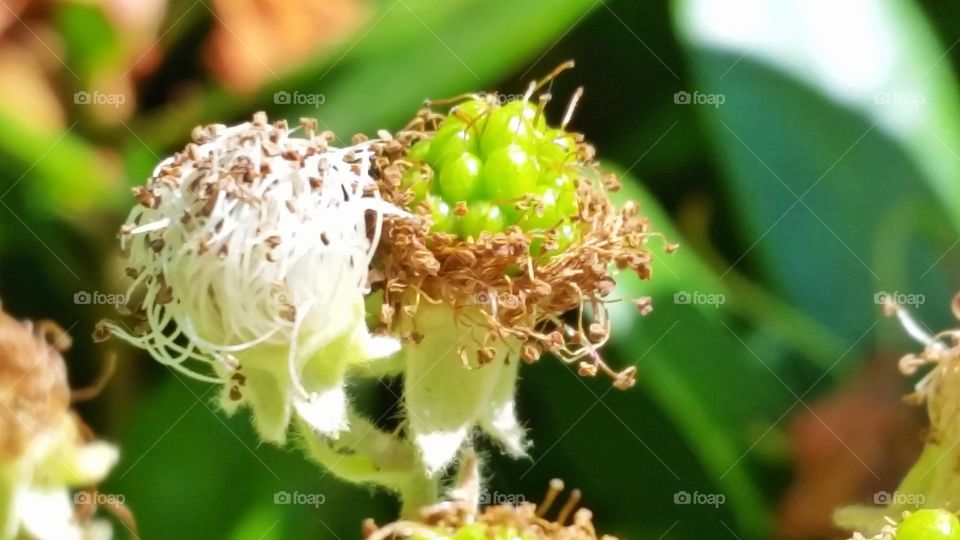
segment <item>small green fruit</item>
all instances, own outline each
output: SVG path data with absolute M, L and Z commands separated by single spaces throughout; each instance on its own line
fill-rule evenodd
M 482 172 L 482 180 L 485 191 L 489 198 L 498 201 L 506 201 L 519 198 L 534 191 L 539 175 L 539 167 L 535 160 L 521 147 L 517 145 L 511 145 L 494 152 L 487 156 Z
M 474 129 L 468 127 L 457 119 L 447 118 L 431 141 L 426 161 L 436 168 L 441 167 L 448 158 L 456 157 L 465 152 L 477 154 L 477 143 Z
M 955 514 L 942 509 L 921 509 L 910 514 L 897 526 L 896 540 L 960 540 L 960 521 Z
M 464 152 L 456 157 L 447 159 L 443 164 L 439 172 L 439 189 L 445 200 L 452 203 L 460 201 L 471 201 L 477 191 L 482 163 L 476 156 L 468 152 Z
M 486 231 L 494 232 L 503 230 L 506 223 L 505 216 L 499 207 L 486 202 L 478 202 L 469 205 L 468 213 L 461 219 L 460 232 L 462 237 L 469 237 L 478 238 L 481 232 Z

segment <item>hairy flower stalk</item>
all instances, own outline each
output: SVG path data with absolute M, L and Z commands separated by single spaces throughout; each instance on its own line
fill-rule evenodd
M 885 507 L 854 506 L 838 509 L 834 520 L 842 527 L 869 535 L 889 534 L 901 516 L 920 507 L 941 509 L 950 512 L 960 511 L 960 475 L 957 468 L 960 463 L 960 330 L 950 330 L 931 335 L 900 306 L 890 304 L 885 306 L 888 313 L 896 315 L 909 335 L 925 346 L 919 354 L 909 354 L 900 359 L 900 368 L 903 375 L 912 376 L 924 369 L 930 369 L 915 385 L 915 392 L 906 398 L 910 403 L 925 404 L 930 422 L 929 433 L 922 454 L 895 491 L 896 497 Z M 928 538 L 960 539 L 960 524 L 954 527 L 950 536 L 931 536 Z M 953 299 L 953 314 L 960 319 L 960 294 Z M 902 533 L 895 537 L 901 540 Z
M 648 225 L 632 203 L 617 211 L 606 194 L 619 186 L 615 178 L 599 172 L 592 147 L 579 135 L 566 130 L 579 90 L 559 127 L 551 127 L 543 114 L 550 95 L 534 96 L 564 65 L 544 80 L 532 84 L 523 98 L 505 102 L 499 95 L 466 95 L 445 115 L 424 108 L 398 135 L 383 134 L 371 147 L 375 153 L 374 167 L 384 199 L 420 219 L 385 217 L 384 232 L 371 280 L 382 294 L 380 331 L 402 338 L 408 435 L 420 450 L 428 473 L 437 474 L 452 462 L 475 426 L 479 426 L 513 455 L 523 455 L 527 444 L 515 411 L 514 398 L 519 362 L 534 362 L 546 351 L 579 366 L 580 373 L 589 377 L 601 372 L 610 376 L 618 388 L 629 388 L 634 382 L 634 367 L 614 372 L 596 353 L 610 335 L 605 299 L 613 289 L 615 270 L 628 270 L 649 278 Z
M 0 310 L 0 540 L 31 538 L 42 540 L 73 540 L 110 538 L 112 534 L 108 522 L 94 519 L 89 509 L 75 507 L 71 490 L 94 485 L 103 480 L 119 458 L 117 450 L 109 444 L 92 440 L 89 430 L 70 409 L 71 394 L 61 353 L 70 346 L 70 338 L 52 322 L 19 322 Z

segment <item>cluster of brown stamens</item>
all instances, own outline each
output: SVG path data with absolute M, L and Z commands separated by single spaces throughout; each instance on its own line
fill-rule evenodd
M 553 479 L 542 502 L 538 504 L 523 502 L 517 505 L 505 504 L 487 506 L 478 513 L 471 511 L 468 505 L 458 500 L 444 502 L 424 509 L 421 522 L 398 521 L 379 528 L 372 520 L 367 520 L 363 527 L 364 540 L 401 540 L 411 538 L 436 538 L 454 534 L 465 527 L 473 526 L 483 531 L 492 538 L 501 538 L 497 533 L 512 532 L 512 536 L 508 535 L 502 537 L 516 537 L 539 540 L 617 540 L 611 535 L 598 535 L 593 524 L 593 514 L 588 508 L 577 508 L 581 498 L 581 491 L 573 489 L 554 519 L 546 517 L 564 489 L 564 482 L 559 479 Z
M 31 441 L 44 431 L 53 428 L 68 412 L 70 401 L 70 389 L 67 382 L 66 367 L 61 353 L 71 345 L 70 337 L 58 326 L 50 321 L 32 322 L 15 320 L 0 309 L 0 393 L 0 458 L 14 458 L 24 452 Z

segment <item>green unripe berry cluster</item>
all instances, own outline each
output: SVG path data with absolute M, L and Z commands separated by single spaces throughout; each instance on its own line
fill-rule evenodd
M 477 97 L 456 105 L 440 123 L 434 137 L 419 141 L 409 149 L 408 158 L 413 164 L 403 178 L 404 187 L 411 189 L 417 202 L 425 201 L 431 210 L 434 231 L 455 234 L 461 238 L 476 237 L 483 231 L 499 232 L 514 224 L 525 231 L 555 230 L 561 249 L 575 239 L 576 230 L 571 219 L 578 214 L 576 184 L 577 151 L 575 138 L 565 130 L 548 127 L 541 111 L 534 104 L 518 100 L 501 103 Z M 456 216 L 454 210 L 460 202 L 466 204 L 467 214 Z M 518 209 L 516 203 L 529 200 L 537 201 L 528 208 Z
M 914 512 L 902 520 L 898 526 L 895 536 L 896 540 L 960 540 L 960 522 L 956 515 L 945 510 L 922 509 Z

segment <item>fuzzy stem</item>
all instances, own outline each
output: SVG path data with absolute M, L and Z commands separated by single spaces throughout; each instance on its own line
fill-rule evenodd
M 395 435 L 382 431 L 361 415 L 352 410 L 348 413 L 351 429 L 340 433 L 337 439 L 322 436 L 313 430 L 301 420 L 296 421 L 296 426 L 303 438 L 305 451 L 311 458 L 342 479 L 355 484 L 374 484 L 398 493 L 403 505 L 403 516 L 413 516 L 422 507 L 436 502 L 439 493 L 438 478 L 427 477 L 414 446 Z

